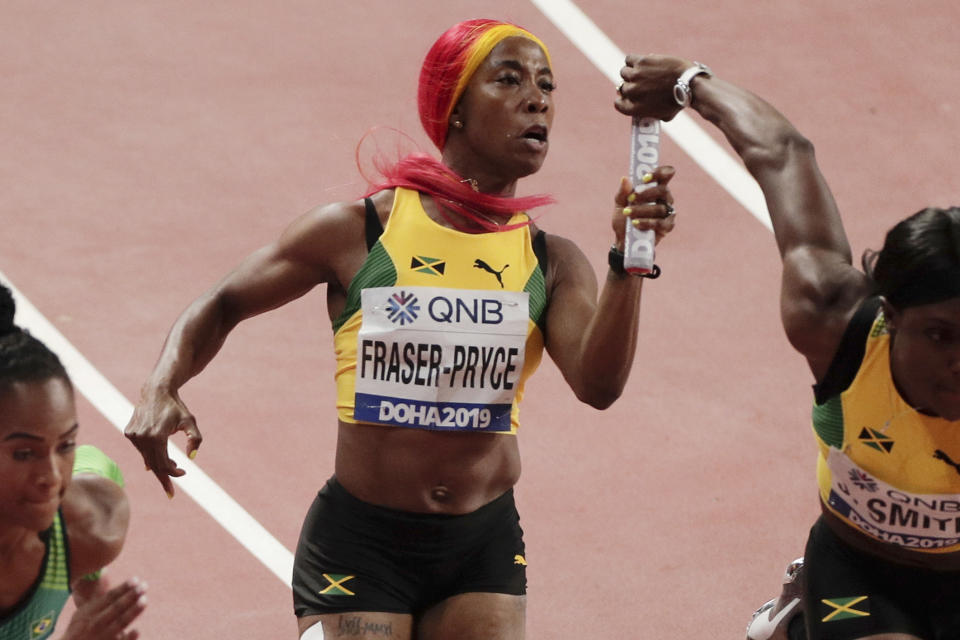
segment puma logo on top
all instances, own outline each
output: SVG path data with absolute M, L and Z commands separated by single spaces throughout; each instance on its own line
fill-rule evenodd
M 495 276 L 501 287 L 504 288 L 503 281 L 501 275 L 506 268 L 509 267 L 509 263 L 498 271 L 494 269 L 481 259 L 476 259 L 473 266 L 476 268 L 481 269 Z

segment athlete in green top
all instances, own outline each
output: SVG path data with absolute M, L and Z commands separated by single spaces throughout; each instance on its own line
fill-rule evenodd
M 145 585 L 134 578 L 110 590 L 98 571 L 118 556 L 126 535 L 129 511 L 118 468 L 102 453 L 90 445 L 76 446 L 78 427 L 72 385 L 59 359 L 41 342 L 13 324 L 14 303 L 10 290 L 0 285 L 0 640 L 40 640 L 53 634 L 56 621 L 72 591 L 77 607 L 62 640 L 133 640 L 139 634 L 128 626 L 146 607 Z

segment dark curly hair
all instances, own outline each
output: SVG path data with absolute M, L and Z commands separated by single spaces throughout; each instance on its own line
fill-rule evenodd
M 0 393 L 16 382 L 40 382 L 53 378 L 59 378 L 69 383 L 69 377 L 59 358 L 42 342 L 14 323 L 15 303 L 10 289 L 0 283 Z

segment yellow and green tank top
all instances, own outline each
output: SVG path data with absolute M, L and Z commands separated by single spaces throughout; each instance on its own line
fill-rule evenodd
M 465 233 L 439 225 L 428 217 L 416 191 L 397 187 L 389 220 L 348 289 L 345 311 L 334 322 L 338 416 L 343 421 L 442 431 L 516 433 L 519 423 L 519 407 L 526 379 L 535 371 L 541 359 L 544 341 L 541 326 L 547 302 L 543 267 L 533 246 L 543 238 L 532 239 L 529 226 L 496 233 Z M 528 220 L 521 212 L 510 219 L 511 224 Z
M 844 367 L 855 373 L 841 374 L 840 378 L 854 376 L 848 386 L 836 393 L 819 389 L 813 411 L 813 427 L 819 447 L 817 473 L 821 500 L 827 508 L 850 526 L 880 541 L 921 552 L 943 553 L 960 551 L 960 424 L 920 413 L 903 400 L 893 382 L 890 366 L 890 338 L 877 300 L 871 300 L 860 309 L 851 322 L 825 381 Z
M 40 573 L 35 583 L 21 601 L 16 606 L 0 619 L 0 640 L 40 640 L 48 637 L 52 634 L 58 617 L 70 595 L 69 578 L 69 562 L 66 532 L 59 510 L 51 527 L 42 534 L 47 548 Z

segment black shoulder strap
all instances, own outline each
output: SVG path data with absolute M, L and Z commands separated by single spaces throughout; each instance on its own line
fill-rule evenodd
M 867 338 L 880 307 L 880 297 L 870 297 L 865 300 L 854 314 L 845 330 L 836 353 L 823 379 L 813 387 L 817 404 L 821 404 L 830 398 L 846 390 L 854 380 L 864 357 Z
M 544 231 L 538 229 L 532 241 L 532 247 L 544 277 L 547 275 L 548 260 L 545 236 L 546 235 Z
M 546 243 L 546 233 L 538 229 L 531 242 L 534 253 L 538 261 L 538 264 L 545 281 L 547 277 L 548 257 Z M 539 315 L 537 322 L 543 336 L 544 341 L 546 341 L 546 322 L 549 305 L 549 300 L 546 300 L 546 307 Z
M 368 253 L 377 241 L 382 233 L 383 229 L 377 210 L 371 198 L 368 197 L 364 199 L 366 212 L 365 219 L 365 234 Z

